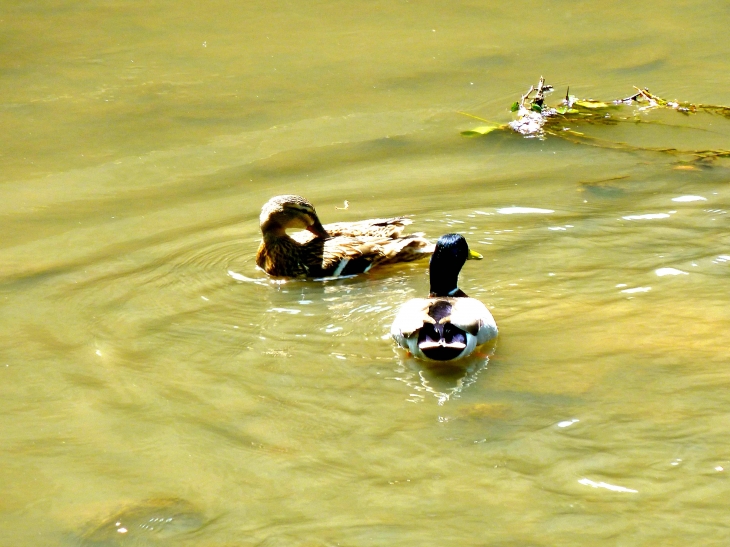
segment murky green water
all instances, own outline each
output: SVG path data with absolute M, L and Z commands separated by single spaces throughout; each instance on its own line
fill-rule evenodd
M 0 543 L 15 546 L 403 545 L 648 546 L 726 545 L 730 539 L 730 404 L 729 387 L 730 165 L 725 159 L 703 168 L 679 169 L 675 158 L 494 134 L 479 140 L 458 135 L 475 123 L 457 110 L 507 122 L 509 104 L 542 74 L 561 90 L 598 99 L 629 95 L 635 84 L 669 98 L 730 105 L 730 43 L 725 39 L 730 13 L 725 3 L 558 3 L 402 2 L 5 2 L 0 10 L 1 239 L 0 250 Z M 399 359 L 386 335 L 398 304 L 427 290 L 426 263 L 411 263 L 336 282 L 270 283 L 254 266 L 260 205 L 278 193 L 300 193 L 315 203 L 323 222 L 411 214 L 416 228 L 434 239 L 446 231 L 461 231 L 486 260 L 465 265 L 460 284 L 490 307 L 501 329 L 491 358 L 471 360 L 462 370 L 439 371 Z M 621 137 L 665 141 L 730 148 L 729 123 L 716 120 L 708 130 L 635 134 L 623 127 Z

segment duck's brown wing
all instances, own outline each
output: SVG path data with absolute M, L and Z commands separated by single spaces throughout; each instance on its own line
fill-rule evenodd
M 324 226 L 325 230 L 333 237 L 339 236 L 360 237 L 395 238 L 400 237 L 405 227 L 413 222 L 411 219 L 400 217 L 391 218 L 371 219 L 354 222 L 343 222 L 328 224 Z
M 342 236 L 326 239 L 324 246 L 321 263 L 324 276 L 332 276 L 352 275 L 367 271 L 375 264 L 384 258 L 382 244 L 390 240 L 379 240 Z
M 297 254 L 305 269 L 307 277 L 321 277 L 351 275 L 368 271 L 371 267 L 382 264 L 411 261 L 426 257 L 434 251 L 434 245 L 419 233 L 400 236 L 405 226 L 413 222 L 406 218 L 370 219 L 358 222 L 329 224 L 324 227 L 330 235 L 328 239 L 317 238 L 307 231 L 294 232 L 289 237 L 298 245 Z
M 368 271 L 371 267 L 383 264 L 410 261 L 425 257 L 433 251 L 433 244 L 418 235 L 414 235 L 396 239 L 367 237 L 355 237 L 341 236 L 331 238 L 325 241 L 322 263 L 322 268 L 326 275 L 331 276 L 351 275 Z
M 383 253 L 384 257 L 378 264 L 386 264 L 418 260 L 427 257 L 434 252 L 435 245 L 425 238 L 419 233 L 414 233 L 403 237 L 387 241 L 383 246 Z
M 408 225 L 412 223 L 411 219 L 400 217 L 392 218 L 372 219 L 354 222 L 344 222 L 327 224 L 323 226 L 327 233 L 332 237 L 368 238 L 377 239 L 396 239 L 423 236 L 421 233 L 402 235 L 404 228 Z M 300 244 L 306 244 L 317 236 L 306 230 L 291 233 L 290 237 Z M 426 245 L 431 245 L 425 238 Z

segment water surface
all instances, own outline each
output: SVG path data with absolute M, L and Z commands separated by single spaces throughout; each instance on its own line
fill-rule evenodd
M 500 134 L 467 140 L 458 133 L 476 124 L 459 110 L 501 122 L 510 121 L 509 105 L 542 74 L 562 92 L 605 99 L 629 95 L 636 84 L 668 98 L 730 105 L 728 10 L 722 3 L 596 3 L 370 2 L 105 2 L 5 2 L 0 17 L 5 32 L 0 50 L 2 242 L 0 246 L 0 414 L 0 533 L 8 545 L 430 545 L 727 545 L 730 400 L 727 395 L 730 259 L 728 161 L 688 165 L 669 155 L 609 150 Z M 326 222 L 406 214 L 432 239 L 448 231 L 462 232 L 486 260 L 464 266 L 462 289 L 487 303 L 501 327 L 496 347 L 453 371 L 435 370 L 397 355 L 386 335 L 399 303 L 427 291 L 426 263 L 409 263 L 334 282 L 272 282 L 254 268 L 260 205 L 280 192 L 306 195 Z M 730 147 L 729 123 L 718 118 L 707 132 L 667 128 L 635 134 L 626 126 L 601 131 L 642 144 Z

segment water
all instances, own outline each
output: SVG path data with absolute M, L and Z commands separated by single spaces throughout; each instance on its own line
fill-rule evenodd
M 45 2 L 4 4 L 0 118 L 2 125 L 0 288 L 0 425 L 0 536 L 7 545 L 423 545 L 438 542 L 467 545 L 727 545 L 729 456 L 727 385 L 730 173 L 726 159 L 689 169 L 669 155 L 624 152 L 496 134 L 468 140 L 458 134 L 476 124 L 457 111 L 508 122 L 508 106 L 542 74 L 560 91 L 604 99 L 629 95 L 634 84 L 671 99 L 730 105 L 726 6 L 717 3 L 669 4 L 512 3 L 501 8 L 477 3 L 275 3 L 111 2 L 100 4 Z M 460 286 L 488 304 L 501 328 L 495 347 L 456 370 L 436 370 L 397 355 L 386 335 L 398 304 L 427 290 L 426 263 L 409 263 L 342 281 L 273 283 L 254 268 L 260 205 L 277 193 L 301 193 L 315 204 L 323 222 L 412 214 L 414 229 L 434 238 L 447 231 L 461 231 L 486 260 L 465 265 Z M 728 124 L 717 118 L 708 133 L 678 129 L 615 134 L 643 145 L 730 146 Z

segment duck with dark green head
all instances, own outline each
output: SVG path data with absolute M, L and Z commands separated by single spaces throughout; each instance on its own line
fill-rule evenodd
M 405 303 L 399 311 L 391 328 L 391 335 L 398 344 L 418 358 L 433 361 L 451 361 L 467 357 L 479 346 L 496 337 L 498 333 L 497 325 L 492 315 L 483 303 L 465 294 L 458 286 L 458 276 L 467 259 L 483 259 L 480 254 L 470 250 L 465 238 L 458 234 L 446 234 L 439 239 L 430 262 L 430 293 L 428 298 L 415 298 Z

